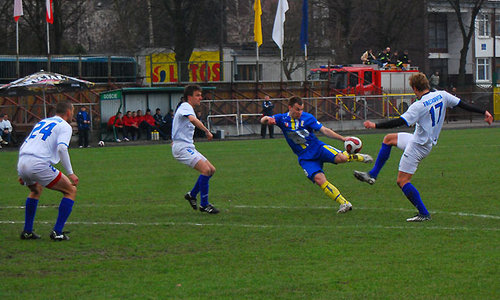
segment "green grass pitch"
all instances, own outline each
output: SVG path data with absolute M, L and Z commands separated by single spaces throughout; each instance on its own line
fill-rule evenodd
M 182 196 L 192 187 L 198 175 L 195 171 L 173 160 L 169 145 L 156 145 L 71 149 L 73 168 L 80 179 L 77 200 L 65 229 L 71 231 L 69 242 L 51 242 L 48 235 L 56 219 L 61 194 L 44 189 L 35 220 L 35 231 L 43 236 L 39 241 L 23 241 L 19 239 L 24 220 L 24 205 L 28 190 L 18 184 L 16 172 L 17 152 L 0 152 L 0 299 L 353 299 L 500 299 L 500 255 L 500 132 L 498 128 L 442 131 L 439 143 L 421 164 L 412 181 L 419 190 L 434 219 L 430 222 L 410 224 L 404 220 L 416 212 L 395 183 L 401 150 L 394 148 L 389 160 L 373 186 L 357 181 L 352 174 L 353 170 L 369 170 L 371 165 L 356 163 L 324 166 L 327 177 L 355 207 L 345 215 L 336 215 L 338 205 L 327 198 L 320 189 L 308 181 L 284 139 L 199 142 L 196 147 L 218 168 L 210 183 L 210 201 L 222 211 L 219 215 L 207 215 L 191 209 Z M 359 134 L 364 143 L 363 152 L 376 156 L 384 134 Z M 323 139 L 336 148 L 343 148 L 339 141 Z

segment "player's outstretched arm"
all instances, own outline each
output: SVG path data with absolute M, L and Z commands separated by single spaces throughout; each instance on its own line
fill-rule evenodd
M 344 142 L 345 141 L 345 137 L 337 133 L 331 129 L 324 126 L 322 127 L 321 127 L 319 131 L 325 135 L 333 139 L 336 139 Z
M 203 131 L 204 131 L 209 141 L 213 139 L 213 135 L 205 126 L 202 122 L 193 115 L 189 115 L 188 118 L 191 123 L 198 128 Z
M 378 123 L 376 123 L 369 121 L 365 121 L 364 124 L 365 128 L 370 129 L 376 128 L 377 129 L 383 128 L 385 129 L 397 127 L 404 125 L 407 125 L 405 120 L 401 117 L 387 121 L 383 121 Z
M 364 127 L 368 129 L 372 129 L 376 128 L 376 127 L 375 123 L 368 120 L 363 123 Z
M 484 121 L 491 125 L 493 121 L 493 116 L 486 110 L 484 110 L 475 105 L 470 104 L 465 102 L 461 100 L 458 104 L 457 107 L 459 107 L 463 109 L 471 112 L 475 112 L 479 113 L 484 114 L 485 118 Z
M 276 123 L 275 119 L 273 117 L 267 116 L 263 116 L 265 117 L 262 117 L 260 121 L 262 125 L 263 124 L 266 125 L 266 124 L 269 125 L 275 125 Z

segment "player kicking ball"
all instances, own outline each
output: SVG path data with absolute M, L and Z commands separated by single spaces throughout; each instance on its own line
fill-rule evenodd
M 20 148 L 17 168 L 20 183 L 27 186 L 30 192 L 26 201 L 24 230 L 19 237 L 24 240 L 40 239 L 40 236 L 33 232 L 33 225 L 39 199 L 44 187 L 61 192 L 63 197 L 60 203 L 58 218 L 49 238 L 55 241 L 62 241 L 69 240 L 67 232 L 63 232 L 63 228 L 72 210 L 77 190 L 78 178 L 73 172 L 68 151 L 72 134 L 71 121 L 73 117 L 73 105 L 69 102 L 59 102 L 56 107 L 56 116 L 44 119 L 37 123 Z M 52 166 L 60 161 L 67 172 L 67 176 Z
M 339 203 L 338 213 L 345 213 L 352 209 L 352 204 L 343 197 L 338 189 L 326 179 L 323 169 L 324 162 L 336 164 L 354 161 L 369 163 L 373 161 L 371 156 L 364 154 L 348 154 L 322 142 L 315 136 L 314 131 L 318 131 L 330 138 L 339 140 L 344 142 L 346 138 L 338 134 L 332 130 L 323 126 L 314 116 L 304 111 L 304 105 L 301 97 L 290 97 L 288 105 L 289 112 L 272 116 L 265 116 L 261 118 L 261 124 L 277 125 L 282 131 L 288 144 L 292 150 L 298 157 L 299 164 L 303 169 L 306 175 L 312 182 L 317 184 L 329 198 Z
M 415 130 L 413 134 L 403 132 L 387 134 L 384 138 L 374 166 L 369 172 L 354 171 L 354 176 L 359 180 L 373 185 L 378 175 L 385 163 L 389 158 L 392 146 L 396 146 L 404 151 L 400 160 L 397 184 L 408 199 L 418 210 L 418 214 L 405 220 L 409 222 L 419 222 L 431 220 L 430 214 L 426 208 L 417 189 L 410 182 L 413 175 L 416 171 L 419 163 L 429 154 L 433 146 L 437 144 L 438 138 L 443 125 L 447 108 L 456 106 L 472 112 L 483 113 L 488 124 L 492 124 L 493 118 L 489 112 L 464 102 L 458 98 L 444 91 L 431 90 L 428 80 L 424 74 L 418 72 L 409 78 L 410 85 L 418 99 L 399 118 L 388 121 L 384 121 L 376 124 L 369 121 L 364 122 L 365 128 L 391 128 L 404 125 L 411 126 L 416 124 Z
M 200 174 L 194 186 L 190 192 L 186 193 L 184 197 L 189 203 L 191 207 L 195 210 L 197 209 L 197 194 L 200 193 L 200 202 L 199 211 L 211 214 L 216 214 L 220 211 L 209 203 L 209 181 L 216 171 L 215 167 L 201 153 L 196 150 L 193 139 L 195 127 L 205 132 L 209 141 L 213 139 L 213 135 L 196 116 L 194 108 L 200 105 L 202 98 L 202 90 L 200 86 L 196 85 L 187 85 L 184 90 L 184 102 L 181 102 L 176 111 L 174 116 L 172 130 L 172 152 L 173 156 L 177 161 L 197 170 Z

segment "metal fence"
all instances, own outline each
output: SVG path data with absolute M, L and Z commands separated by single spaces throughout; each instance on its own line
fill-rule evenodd
M 385 94 L 387 95 L 321 97 L 303 98 L 304 104 L 304 111 L 309 112 L 322 122 L 332 122 L 339 128 L 350 128 L 353 123 L 358 125 L 363 121 L 368 119 L 373 120 L 396 118 L 406 111 L 415 99 L 415 94 Z M 236 136 L 259 133 L 260 127 L 261 109 L 262 99 L 230 99 L 226 100 L 203 100 L 199 117 L 206 123 L 207 127 L 213 131 L 224 130 L 228 136 Z M 473 103 L 493 113 L 493 93 L 471 93 L 461 96 L 464 101 Z M 458 108 L 448 109 L 445 122 L 464 120 L 482 119 L 484 117 Z M 288 112 L 287 98 L 276 98 L 270 100 L 275 104 L 274 114 Z

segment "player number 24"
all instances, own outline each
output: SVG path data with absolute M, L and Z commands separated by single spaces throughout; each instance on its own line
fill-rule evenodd
M 431 107 L 430 111 L 429 112 L 431 116 L 432 126 L 433 128 L 440 120 L 443 106 L 443 102 L 439 102 L 441 103 L 437 103 L 435 106 Z M 439 110 L 439 114 L 437 120 L 435 120 L 435 107 L 437 111 L 438 108 Z
M 52 129 L 58 124 L 54 123 L 50 123 L 44 127 L 44 126 L 46 122 L 41 122 L 37 124 L 31 133 L 30 137 L 29 138 L 31 139 L 36 137 L 38 133 L 41 134 L 43 134 L 42 139 L 44 141 L 51 135 L 52 131 Z

